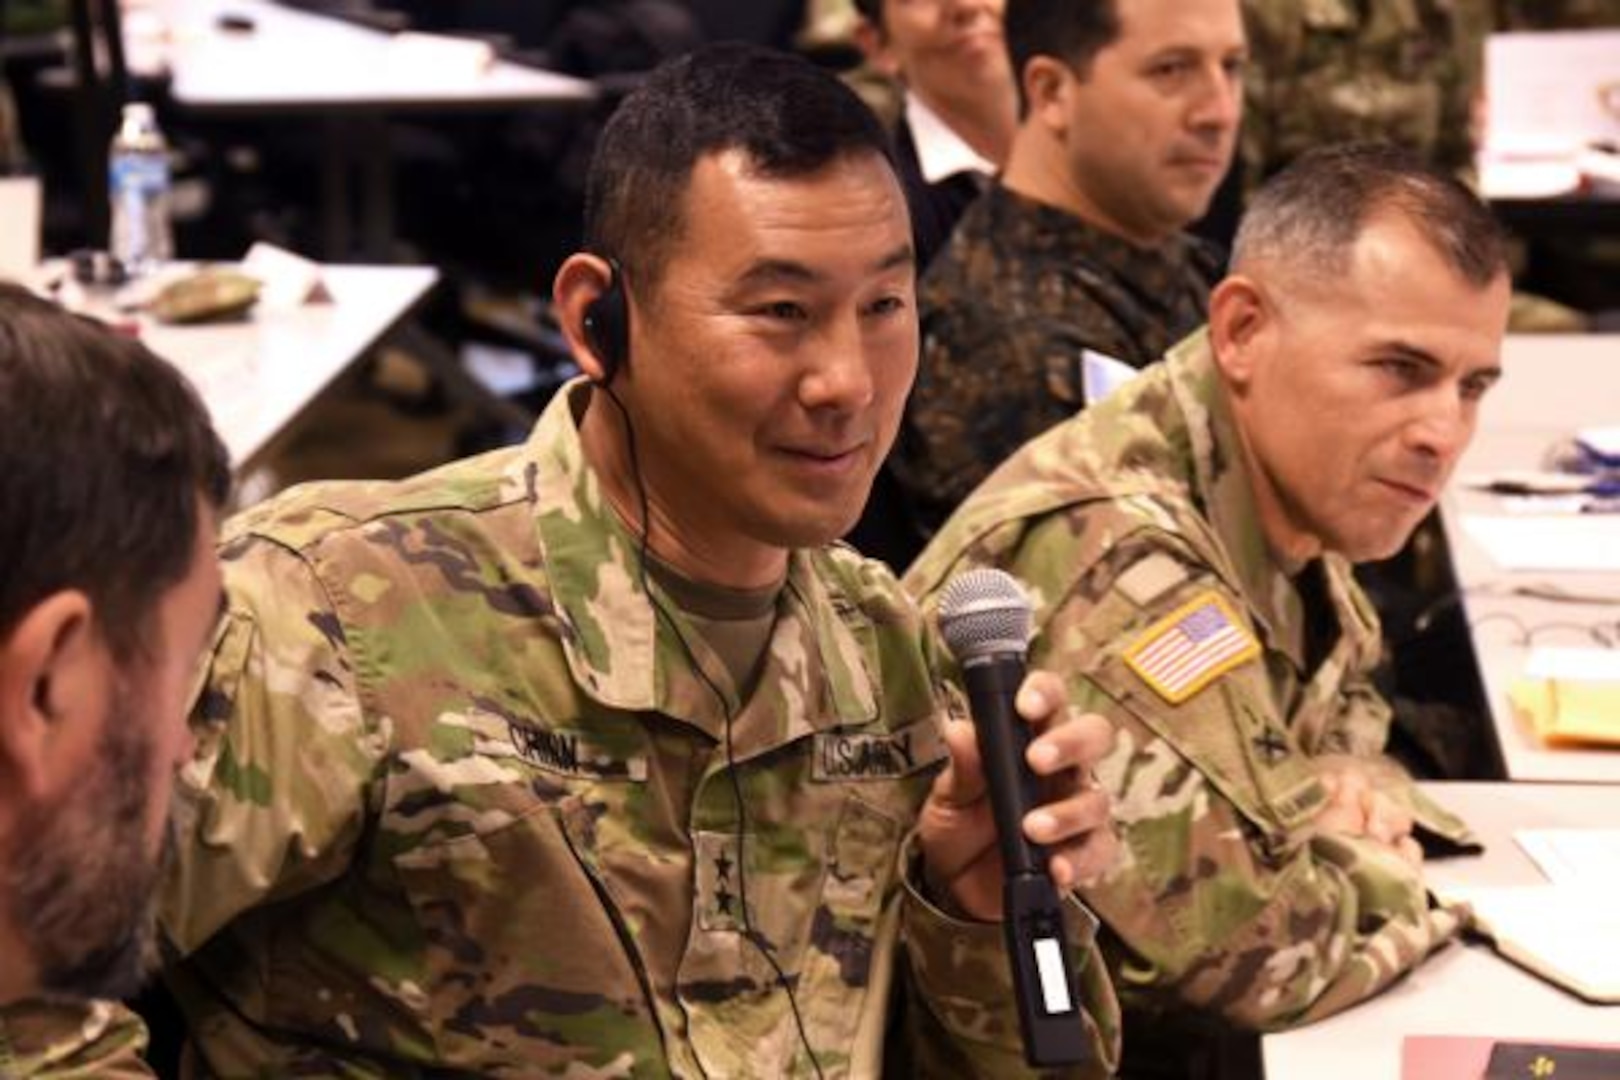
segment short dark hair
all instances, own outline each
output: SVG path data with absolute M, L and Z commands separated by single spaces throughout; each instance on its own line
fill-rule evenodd
M 1478 197 L 1454 177 L 1428 165 L 1411 151 L 1387 143 L 1357 142 L 1318 147 L 1302 155 L 1261 187 L 1248 206 L 1234 240 L 1232 264 L 1236 270 L 1251 262 L 1278 259 L 1320 276 L 1336 276 L 1347 271 L 1354 246 L 1371 218 L 1385 212 L 1397 213 L 1413 224 L 1462 279 L 1482 289 L 1508 271 L 1505 231 Z
M 0 567 L 0 639 L 6 638 L 35 603 L 62 589 L 81 589 L 90 597 L 113 653 L 123 662 L 141 654 L 149 620 L 163 594 L 184 579 L 192 563 L 201 499 L 222 508 L 230 487 L 229 455 L 211 425 L 204 404 L 179 372 L 136 341 L 87 318 L 75 316 L 13 284 L 0 282 Z
M 884 0 L 854 0 L 854 7 L 857 13 L 879 27 L 883 25 L 883 12 Z
M 1022 82 L 1025 66 L 1036 55 L 1057 57 L 1083 76 L 1097 53 L 1119 38 L 1121 23 L 1114 0 L 1007 0 L 1004 13 L 1004 33 L 1015 81 L 1019 84 L 1022 101 Z
M 615 111 L 600 136 L 587 178 L 584 235 L 588 249 L 615 260 L 643 287 L 655 284 L 681 229 L 684 198 L 694 166 L 705 155 L 740 149 L 758 174 L 774 177 L 805 176 L 849 154 L 872 153 L 894 165 L 888 136 L 872 111 L 839 78 L 803 59 L 758 46 L 724 43 L 706 46 L 659 66 Z

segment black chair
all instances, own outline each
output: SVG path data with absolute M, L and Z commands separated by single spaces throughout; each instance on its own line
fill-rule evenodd
M 108 147 L 117 125 L 121 107 L 128 98 L 129 78 L 125 60 L 118 0 L 71 0 L 72 55 L 74 115 L 78 149 L 83 231 L 97 247 L 108 234 L 109 211 L 107 187 Z
M 784 49 L 791 49 L 796 35 L 804 20 L 805 0 L 684 0 L 685 5 L 696 17 L 708 40 L 737 40 Z

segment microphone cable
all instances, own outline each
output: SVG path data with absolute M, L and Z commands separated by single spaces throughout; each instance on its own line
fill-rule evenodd
M 719 705 L 723 718 L 725 761 L 737 809 L 736 826 L 738 893 L 744 936 L 768 963 L 787 999 L 802 1044 L 818 1080 L 825 1080 L 825 1074 L 809 1038 L 792 983 L 774 955 L 769 941 L 753 925 L 747 890 L 747 862 L 745 854 L 746 810 L 741 783 L 736 766 L 733 743 L 733 711 L 725 694 L 702 665 L 673 617 L 650 588 L 647 568 L 650 546 L 651 523 L 649 501 L 640 466 L 634 427 L 629 413 L 609 384 L 595 383 L 619 413 L 625 428 L 630 469 L 637 496 L 640 519 L 637 558 L 638 582 L 657 615 L 675 638 L 685 659 Z

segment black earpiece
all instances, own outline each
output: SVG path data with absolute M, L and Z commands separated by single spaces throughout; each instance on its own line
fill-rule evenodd
M 628 362 L 629 346 L 629 320 L 628 301 L 623 282 L 623 274 L 616 260 L 609 258 L 610 276 L 607 288 L 586 307 L 583 328 L 587 341 L 605 368 L 600 383 L 608 386 L 621 368 Z

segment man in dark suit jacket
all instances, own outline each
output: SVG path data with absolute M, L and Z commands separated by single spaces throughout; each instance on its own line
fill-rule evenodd
M 923 3 L 889 0 L 855 0 L 860 16 L 855 38 L 873 66 L 904 87 L 904 104 L 894 133 L 899 170 L 911 213 L 920 273 L 948 238 L 958 218 L 1004 161 L 1017 126 L 1016 90 L 1002 33 L 1003 0 L 933 0 Z

